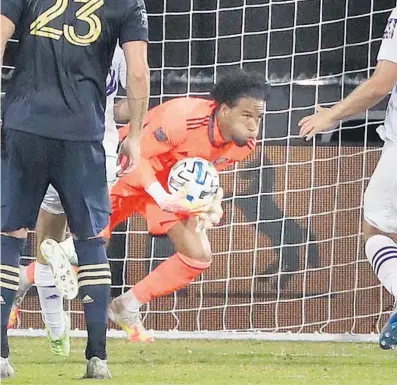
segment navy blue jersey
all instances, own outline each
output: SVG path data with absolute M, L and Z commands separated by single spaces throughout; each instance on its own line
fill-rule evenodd
M 120 45 L 129 41 L 148 41 L 147 17 L 144 0 L 2 0 L 1 13 L 15 23 L 20 41 L 13 77 L 7 87 L 2 113 L 4 127 L 53 138 L 77 141 L 95 141 L 104 139 L 104 115 L 106 95 L 106 79 L 118 38 Z

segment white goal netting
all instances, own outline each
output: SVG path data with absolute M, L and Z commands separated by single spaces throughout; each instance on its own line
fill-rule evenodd
M 377 333 L 392 305 L 392 298 L 382 289 L 364 255 L 362 243 L 362 210 L 363 192 L 380 154 L 378 141 L 373 129 L 384 120 L 384 104 L 350 121 L 342 130 L 318 138 L 315 143 L 305 144 L 298 137 L 297 122 L 317 104 L 331 104 L 344 96 L 371 73 L 389 12 L 395 5 L 395 1 L 355 0 L 188 0 L 166 0 L 162 2 L 147 0 L 150 34 L 150 60 L 152 83 L 151 106 L 173 97 L 190 94 L 206 95 L 213 81 L 229 68 L 241 66 L 248 70 L 263 71 L 273 86 L 263 130 L 255 153 L 248 159 L 221 174 L 226 196 L 224 203 L 225 215 L 220 226 L 209 233 L 214 254 L 212 267 L 186 289 L 167 297 L 158 299 L 142 310 L 146 327 L 154 329 L 164 336 L 230 337 L 281 338 L 318 338 L 337 339 L 344 333 L 365 340 L 371 333 Z M 116 295 L 142 278 L 174 252 L 167 238 L 152 238 L 147 234 L 144 221 L 135 216 L 115 232 L 109 250 L 113 276 L 112 294 Z M 22 329 L 43 327 L 36 293 L 33 289 L 23 304 Z M 80 303 L 74 301 L 64 305 L 71 310 L 73 328 L 85 329 Z M 12 51 L 17 47 L 13 42 L 3 69 L 3 84 L 12 73 Z M 24 253 L 24 264 L 34 257 L 34 233 Z

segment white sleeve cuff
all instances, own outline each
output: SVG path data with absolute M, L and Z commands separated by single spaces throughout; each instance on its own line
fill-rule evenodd
M 170 195 L 157 180 L 156 182 L 154 182 L 148 187 L 145 190 L 155 201 L 158 205 L 161 205 L 169 196 Z

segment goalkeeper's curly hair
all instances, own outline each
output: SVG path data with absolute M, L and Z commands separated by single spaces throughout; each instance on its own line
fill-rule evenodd
M 268 96 L 269 85 L 262 74 L 258 72 L 247 72 L 242 69 L 229 72 L 220 79 L 213 88 L 211 92 L 211 96 L 218 105 L 225 104 L 231 107 L 235 106 L 237 102 L 240 98 L 252 98 L 260 100 L 267 100 Z

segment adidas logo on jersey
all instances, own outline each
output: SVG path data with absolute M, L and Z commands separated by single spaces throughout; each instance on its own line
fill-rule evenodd
M 2 305 L 6 304 L 6 303 L 3 297 L 1 295 L 0 298 L 0 305 Z
M 82 303 L 85 304 L 93 303 L 94 301 L 89 295 L 85 295 L 82 300 Z

